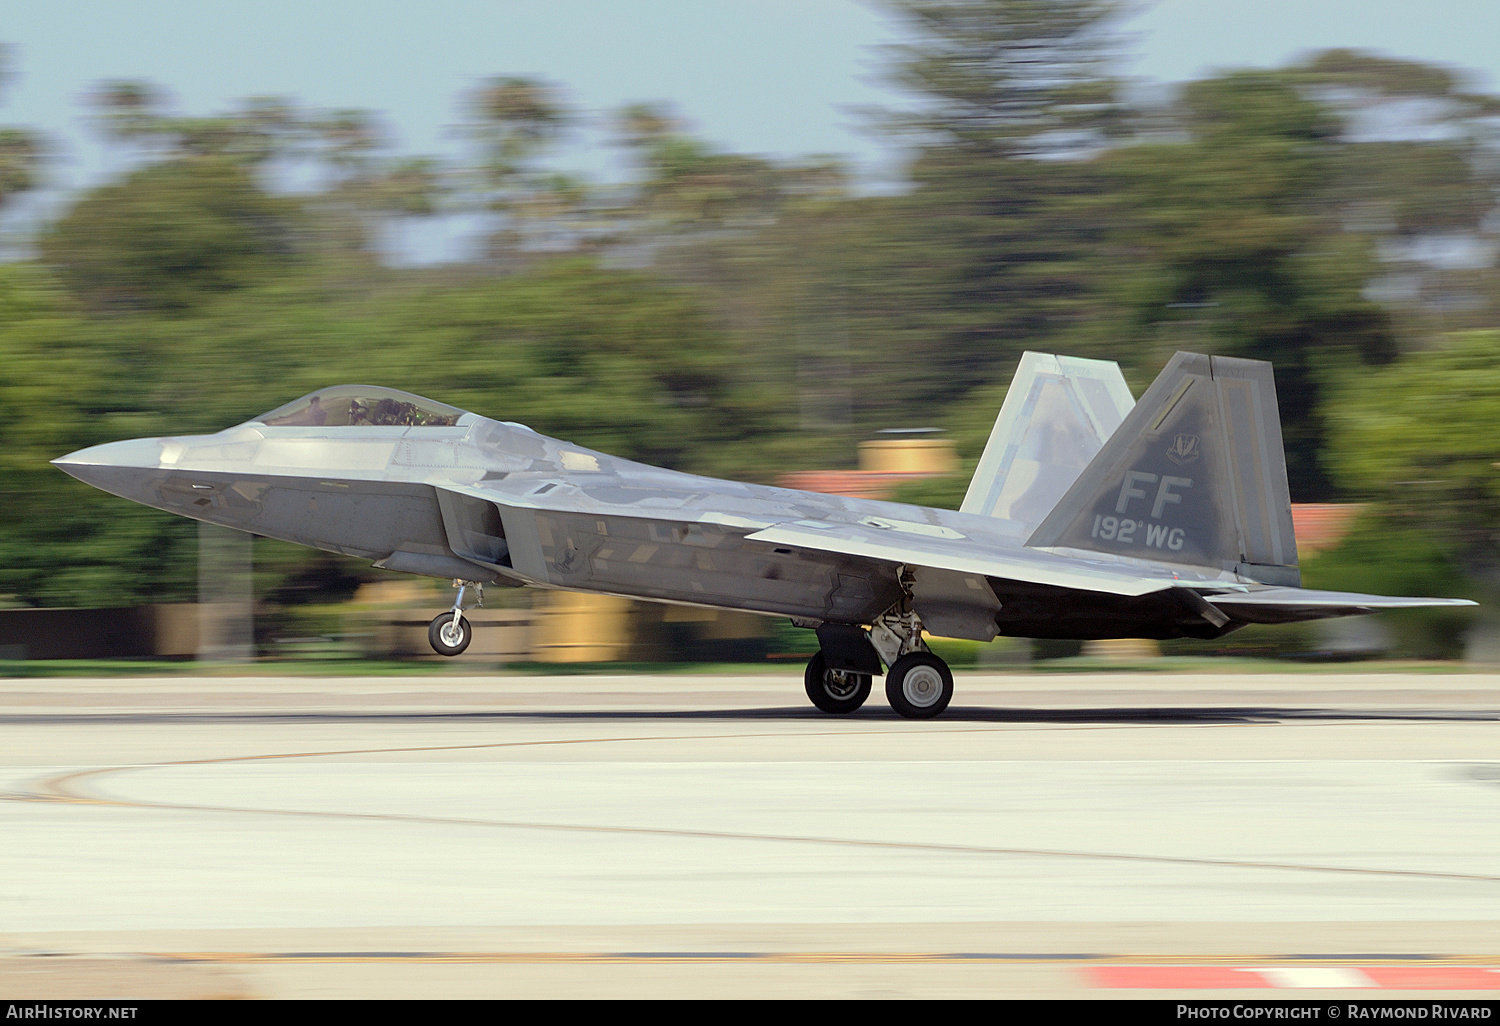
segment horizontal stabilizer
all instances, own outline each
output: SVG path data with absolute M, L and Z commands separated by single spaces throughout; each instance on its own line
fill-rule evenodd
M 1398 609 L 1475 606 L 1471 600 L 1388 596 L 1291 588 L 1271 588 L 1243 593 L 1233 593 L 1203 596 L 1207 601 L 1239 621 L 1253 623 L 1283 623 L 1354 615 Z

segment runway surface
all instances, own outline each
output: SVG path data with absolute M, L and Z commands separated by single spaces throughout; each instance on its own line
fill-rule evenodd
M 959 675 L 955 705 L 938 721 L 903 721 L 876 696 L 853 716 L 827 717 L 806 704 L 798 676 L 268 678 L 0 681 L 0 998 L 295 997 L 823 997 L 1416 996 L 1500 994 L 1500 676 L 1372 673 L 1239 675 Z

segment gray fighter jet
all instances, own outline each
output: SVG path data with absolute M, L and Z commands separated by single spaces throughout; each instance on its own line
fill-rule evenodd
M 1281 623 L 1409 607 L 1472 604 L 1462 600 L 1388 597 L 1301 589 L 1273 376 L 1268 363 L 1179 352 L 1136 404 L 1115 363 L 1027 353 L 1019 367 L 960 512 L 709 479 L 627 461 L 407 393 L 362 385 L 325 389 L 214 435 L 136 439 L 91 447 L 53 461 L 71 476 L 117 495 L 180 515 L 374 561 L 376 568 L 454 579 L 459 597 L 428 632 L 436 651 L 457 655 L 471 638 L 463 597 L 486 584 L 575 590 L 776 615 L 816 631 L 820 649 L 806 667 L 806 693 L 820 710 L 845 714 L 862 706 L 884 666 L 887 700 L 904 717 L 939 715 L 953 696 L 952 673 L 924 642 L 924 634 L 989 641 L 999 635 L 1065 639 L 1218 637 L 1249 623 Z

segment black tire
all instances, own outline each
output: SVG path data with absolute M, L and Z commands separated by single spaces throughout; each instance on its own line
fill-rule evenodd
M 872 691 L 872 679 L 871 675 L 828 669 L 824 654 L 820 651 L 808 662 L 805 674 L 805 687 L 807 695 L 814 705 L 824 712 L 838 714 L 850 713 L 861 707 Z
M 455 644 L 443 637 L 444 631 L 456 615 L 450 611 L 435 617 L 429 626 L 429 641 L 431 646 L 438 654 L 451 657 L 461 654 L 471 643 L 473 631 L 472 626 L 460 613 L 458 617 L 458 629 L 459 637 Z
M 945 662 L 931 653 L 917 652 L 900 657 L 890 668 L 886 677 L 886 696 L 891 707 L 903 717 L 921 719 L 936 717 L 946 709 L 953 695 L 954 687 L 952 674 Z

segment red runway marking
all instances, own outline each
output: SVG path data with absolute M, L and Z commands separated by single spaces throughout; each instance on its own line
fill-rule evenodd
M 1476 967 L 1410 966 L 1383 966 L 1362 968 L 1380 987 L 1388 989 L 1403 989 L 1500 990 L 1500 970 Z
M 1216 966 L 1122 966 L 1091 966 L 1086 970 L 1094 987 L 1109 988 L 1179 989 L 1235 989 L 1272 987 L 1271 983 L 1255 971 Z
M 1219 966 L 1115 965 L 1087 967 L 1084 971 L 1091 985 L 1096 988 L 1181 990 L 1204 989 L 1313 989 L 1462 990 L 1500 991 L 1500 968 L 1457 966 L 1348 966 L 1326 967 L 1313 965 L 1224 967 Z

